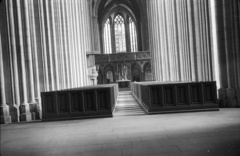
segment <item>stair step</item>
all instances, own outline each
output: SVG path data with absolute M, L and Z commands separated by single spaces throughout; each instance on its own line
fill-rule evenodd
M 131 91 L 120 91 L 118 97 L 117 104 L 115 109 L 114 116 L 130 116 L 141 115 L 145 115 L 145 113 L 142 108 L 132 95 Z

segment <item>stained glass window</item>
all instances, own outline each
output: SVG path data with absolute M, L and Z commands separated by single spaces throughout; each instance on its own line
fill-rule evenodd
M 130 16 L 125 20 L 128 20 L 128 22 L 125 22 L 123 16 L 119 14 L 117 14 L 113 20 L 113 26 L 111 25 L 110 18 L 107 19 L 104 25 L 103 39 L 104 41 L 104 52 L 105 54 L 109 54 L 112 53 L 113 48 L 112 50 L 113 45 L 111 44 L 115 44 L 117 54 L 119 52 L 126 52 L 127 47 L 126 46 L 126 45 L 130 45 L 130 49 L 128 49 L 132 52 L 134 52 L 138 51 L 137 38 L 137 32 L 135 23 Z M 124 33 L 128 33 L 128 35 L 130 43 L 126 43 L 126 34 Z M 127 26 L 129 27 L 129 31 L 127 32 L 125 31 L 126 27 Z M 115 43 L 113 42 L 112 41 L 113 37 L 115 38 Z M 113 34 L 110 33 L 114 33 L 115 36 L 114 37 Z M 128 23 L 128 25 L 124 25 L 127 23 Z
M 131 48 L 131 52 L 136 52 L 138 50 L 137 47 L 137 42 L 136 27 L 134 22 L 131 18 L 130 16 L 129 19 L 129 26 L 130 40 L 131 44 L 130 42 Z
M 118 13 L 114 20 L 115 36 L 115 42 L 116 48 L 116 52 L 126 52 L 126 43 L 125 30 L 125 26 L 123 17 L 119 14 Z
M 110 21 L 108 18 L 105 23 L 104 30 L 104 48 L 105 54 L 109 54 L 112 53 L 111 38 L 110 22 Z

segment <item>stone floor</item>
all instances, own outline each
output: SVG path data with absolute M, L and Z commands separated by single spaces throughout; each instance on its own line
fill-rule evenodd
M 52 155 L 69 156 L 73 155 L 80 156 L 119 156 L 141 155 L 182 156 L 240 156 L 240 108 L 233 109 L 221 109 L 220 111 L 206 112 L 183 113 L 169 114 L 149 115 L 116 117 L 110 118 L 75 120 L 67 121 L 45 122 L 23 123 L 16 124 L 1 125 L 1 156 L 37 156 Z

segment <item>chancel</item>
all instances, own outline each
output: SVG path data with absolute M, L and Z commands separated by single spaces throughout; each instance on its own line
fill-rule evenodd
M 239 147 L 240 113 L 240 5 L 240 0 L 1 0 L 0 5 L 0 81 L 1 155 L 151 155 L 240 155 Z

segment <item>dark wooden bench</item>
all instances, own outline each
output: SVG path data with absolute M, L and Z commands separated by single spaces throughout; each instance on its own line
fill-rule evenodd
M 131 83 L 131 89 L 134 96 L 136 100 L 140 103 L 147 113 L 151 114 L 152 113 L 165 113 L 174 112 L 193 111 L 218 110 L 217 97 L 216 82 L 142 82 L 138 83 L 134 82 L 135 83 Z
M 103 117 L 111 117 L 117 101 L 118 89 L 118 84 L 109 84 L 107 85 L 99 85 L 83 87 L 66 90 L 43 92 L 41 93 L 42 103 L 42 121 L 57 120 L 62 120 L 82 118 Z

